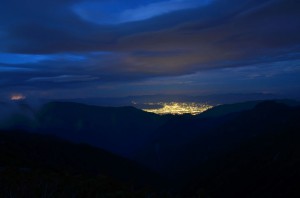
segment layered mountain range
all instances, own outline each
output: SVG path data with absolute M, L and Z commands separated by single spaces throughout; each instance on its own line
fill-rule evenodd
M 36 170 L 46 170 L 52 172 L 74 175 L 78 174 L 93 177 L 100 174 L 122 183 L 123 193 L 131 193 L 131 196 L 147 196 L 151 194 L 159 197 L 283 197 L 292 197 L 296 194 L 300 195 L 297 187 L 300 174 L 300 148 L 298 143 L 300 139 L 300 107 L 298 101 L 282 100 L 272 101 L 255 101 L 217 106 L 201 114 L 195 116 L 187 115 L 158 115 L 142 111 L 133 107 L 103 107 L 67 102 L 50 102 L 38 108 L 32 108 L 24 103 L 13 104 L 5 103 L 0 103 L 1 117 L 1 173 L 7 172 L 8 168 L 14 167 L 18 170 L 31 170 L 32 175 Z M 131 188 L 141 189 L 141 185 L 148 190 L 127 190 Z M 119 190 L 119 185 L 114 186 Z

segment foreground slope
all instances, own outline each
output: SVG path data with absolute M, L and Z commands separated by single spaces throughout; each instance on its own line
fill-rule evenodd
M 153 146 L 148 148 L 142 153 L 138 159 L 166 175 L 177 189 L 181 189 L 182 196 L 187 197 L 198 192 L 204 197 L 291 197 L 300 196 L 299 186 L 300 182 L 300 107 L 290 107 L 286 105 L 272 101 L 258 103 L 252 110 L 243 111 L 212 119 L 188 119 L 169 122 L 163 127 L 164 133 L 154 141 Z
M 85 142 L 132 158 L 151 169 L 159 172 L 164 178 L 168 178 L 172 196 L 187 197 L 200 195 L 204 197 L 293 197 L 293 193 L 300 196 L 297 188 L 300 184 L 300 150 L 299 146 L 300 138 L 300 108 L 297 103 L 289 101 L 257 101 L 253 102 L 216 107 L 211 113 L 197 116 L 160 116 L 144 112 L 131 107 L 111 108 L 90 106 L 73 103 L 49 103 L 39 110 L 36 116 L 36 124 L 31 124 L 33 131 L 40 133 L 43 128 L 47 134 L 52 134 L 76 142 Z M 109 158 L 96 158 L 103 159 L 98 162 L 83 157 L 79 158 L 75 153 L 66 158 L 78 168 L 89 167 L 92 171 L 103 166 L 110 173 L 116 173 L 124 178 L 128 177 L 128 166 L 119 161 L 115 162 L 121 166 L 111 166 Z M 32 153 L 26 159 L 35 159 L 40 157 L 32 158 L 36 152 L 29 149 L 27 144 L 17 144 L 21 147 L 3 147 L 2 152 L 16 149 L 22 155 L 23 146 L 25 153 Z M 65 167 L 63 157 L 53 161 L 52 167 Z M 51 156 L 56 150 L 49 151 L 41 149 L 40 155 Z M 77 153 L 84 153 L 84 156 L 92 156 L 75 147 L 69 147 Z M 143 178 L 152 181 L 147 175 L 139 174 Z M 92 169 L 93 165 L 88 165 L 87 161 L 91 162 L 98 167 Z M 7 152 L 6 156 L 13 156 L 16 154 Z M 109 162 L 104 166 L 102 161 Z M 62 145 L 61 150 L 67 150 Z M 159 181 L 154 178 L 154 184 Z M 71 171 L 73 166 L 69 166 Z
M 82 193 L 86 193 L 87 197 L 105 196 L 120 191 L 131 196 L 146 193 L 143 189 L 148 186 L 154 187 L 160 183 L 160 178 L 153 172 L 129 160 L 106 151 L 86 145 L 72 143 L 50 136 L 13 131 L 0 132 L 0 196 L 4 197 L 10 193 L 14 196 L 19 197 L 32 195 L 32 197 L 44 196 L 40 193 L 46 193 L 45 196 L 60 197 L 71 197 L 73 192 L 75 197 L 81 195 L 84 197 Z M 49 190 L 47 195 L 47 185 Z

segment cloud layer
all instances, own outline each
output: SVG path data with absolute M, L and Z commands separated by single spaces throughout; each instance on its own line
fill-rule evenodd
M 281 69 L 297 67 L 300 59 L 300 2 L 296 0 L 202 0 L 169 0 L 119 1 L 74 0 L 30 1 L 13 0 L 1 2 L 0 13 L 0 87 L 8 89 L 29 90 L 49 90 L 60 89 L 69 90 L 77 88 L 87 92 L 94 88 L 113 86 L 121 92 L 130 93 L 130 89 L 134 89 L 136 93 L 145 91 L 146 87 L 137 86 L 132 88 L 132 84 L 150 81 L 163 80 L 166 90 L 170 90 L 170 86 L 165 86 L 167 80 L 171 78 L 179 78 L 198 74 L 217 73 L 225 68 L 239 68 L 257 66 L 271 73 L 274 68 L 270 65 L 280 62 Z M 287 79 L 278 79 L 274 77 L 273 81 L 279 80 L 283 86 L 279 91 L 284 91 L 284 87 L 288 86 Z M 256 83 L 251 83 L 249 90 L 259 90 Z M 194 84 L 189 87 L 196 92 L 199 87 Z M 207 78 L 206 83 L 211 84 L 212 91 L 214 82 Z M 271 82 L 264 89 L 273 89 Z M 220 80 L 226 79 L 226 73 Z M 299 70 L 295 73 L 300 77 Z

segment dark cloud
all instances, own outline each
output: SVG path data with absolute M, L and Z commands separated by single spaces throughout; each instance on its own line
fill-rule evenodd
M 79 5 L 92 3 L 91 1 L 75 0 L 30 1 L 12 0 L 1 2 L 0 11 L 0 53 L 10 57 L 2 60 L 0 55 L 0 86 L 26 86 L 42 88 L 78 86 L 95 86 L 99 84 L 122 83 L 160 78 L 195 74 L 202 71 L 234 67 L 240 67 L 258 64 L 300 59 L 300 2 L 296 0 L 216 0 L 208 1 L 203 5 L 191 0 L 180 9 L 176 7 L 170 7 L 173 1 L 131 1 L 119 8 L 125 14 L 130 9 L 133 13 L 127 18 L 123 18 L 113 22 L 111 18 L 98 16 L 91 19 L 94 13 L 87 13 L 88 17 L 81 16 L 83 11 L 89 12 L 89 6 L 79 14 L 73 8 Z M 151 9 L 159 5 L 165 5 L 165 10 L 154 10 L 146 16 L 140 16 L 140 11 Z M 20 63 L 10 61 L 14 55 L 20 59 L 20 54 L 26 54 Z M 96 1 L 96 5 L 101 6 L 108 1 Z M 132 9 L 132 5 L 139 5 L 137 9 Z M 142 3 L 148 3 L 143 8 Z M 96 6 L 93 12 L 98 11 Z M 117 16 L 118 12 L 111 15 Z M 185 1 L 179 1 L 178 5 Z

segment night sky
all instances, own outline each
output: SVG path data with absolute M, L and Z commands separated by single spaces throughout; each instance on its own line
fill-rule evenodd
M 294 0 L 101 0 L 0 0 L 0 97 L 5 98 L 17 92 L 28 97 L 51 98 L 117 97 L 135 95 L 168 94 L 190 95 L 236 93 L 263 93 L 280 94 L 289 98 L 300 93 L 300 0 Z

